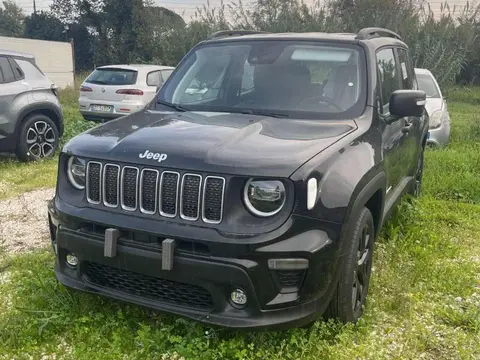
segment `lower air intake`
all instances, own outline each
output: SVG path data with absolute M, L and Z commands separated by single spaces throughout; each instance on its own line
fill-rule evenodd
M 103 287 L 118 291 L 123 293 L 153 300 L 187 307 L 191 307 L 207 311 L 213 309 L 213 302 L 210 293 L 206 290 L 198 286 L 171 281 L 111 267 L 91 262 L 86 262 L 82 264 L 82 270 L 87 282 Z

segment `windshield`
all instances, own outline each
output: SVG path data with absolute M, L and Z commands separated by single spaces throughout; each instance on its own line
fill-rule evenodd
M 210 111 L 264 113 L 310 118 L 327 117 L 341 118 L 358 116 L 364 111 L 366 94 L 365 77 L 365 60 L 360 47 L 354 46 L 330 45 L 306 42 L 276 41 L 257 41 L 232 42 L 206 45 L 198 48 L 193 52 L 178 66 L 177 70 L 159 92 L 158 99 L 159 103 L 170 103 L 192 111 Z
M 430 75 L 422 74 L 418 74 L 416 75 L 419 88 L 421 90 L 425 92 L 427 97 L 434 98 L 439 98 L 440 96 L 438 89 L 433 79 Z
M 95 84 L 120 86 L 127 85 L 132 85 L 136 83 L 137 75 L 137 71 L 123 69 L 108 68 L 104 68 L 100 69 L 96 69 L 84 82 Z

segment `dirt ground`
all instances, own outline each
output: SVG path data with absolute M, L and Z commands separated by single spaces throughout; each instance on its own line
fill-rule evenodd
M 54 197 L 55 189 L 42 189 L 25 193 L 15 198 L 0 201 L 0 247 L 4 248 L 8 253 L 16 253 L 29 251 L 48 246 L 49 242 L 49 237 L 47 215 L 47 202 Z

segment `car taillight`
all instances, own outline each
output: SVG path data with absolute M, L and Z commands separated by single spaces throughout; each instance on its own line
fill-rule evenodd
M 144 92 L 142 90 L 134 89 L 121 89 L 116 91 L 117 94 L 132 95 L 144 95 Z
M 80 91 L 83 92 L 93 92 L 92 88 L 84 86 L 81 86 Z

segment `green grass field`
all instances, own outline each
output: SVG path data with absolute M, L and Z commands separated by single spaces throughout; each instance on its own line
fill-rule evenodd
M 425 159 L 424 195 L 416 202 L 403 201 L 383 230 L 377 244 L 371 289 L 365 315 L 357 325 L 342 326 L 334 322 L 317 322 L 312 328 L 275 332 L 235 332 L 211 328 L 192 321 L 156 313 L 123 303 L 85 294 L 70 293 L 57 283 L 53 274 L 53 257 L 49 250 L 14 256 L 3 255 L 0 260 L 0 359 L 285 359 L 480 359 L 480 89 L 454 89 L 447 92 L 453 127 L 450 147 L 440 150 L 428 150 Z M 0 159 L 0 198 L 7 198 L 33 188 L 55 186 L 56 160 L 37 164 L 23 165 L 8 157 Z M 75 109 L 75 96 L 73 92 L 63 96 L 67 117 L 67 137 L 87 127 Z

